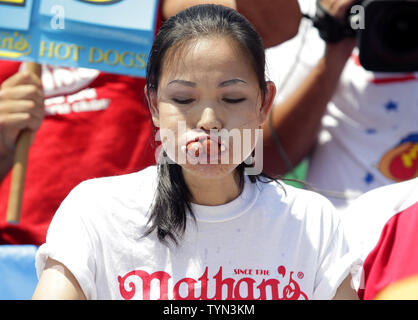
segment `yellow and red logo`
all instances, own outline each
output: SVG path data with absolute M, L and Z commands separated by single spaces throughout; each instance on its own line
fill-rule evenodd
M 25 6 L 26 2 L 26 0 L 0 0 L 0 4 L 11 5 Z
M 99 5 L 106 4 L 111 4 L 116 3 L 121 1 L 123 0 L 78 0 L 80 1 L 93 4 L 101 4 Z
M 417 177 L 418 177 L 418 134 L 412 134 L 404 139 L 394 148 L 389 151 L 382 157 L 378 167 L 382 174 L 389 179 L 397 182 L 404 181 Z

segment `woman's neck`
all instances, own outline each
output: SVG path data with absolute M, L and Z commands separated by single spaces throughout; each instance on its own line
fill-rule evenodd
M 231 173 L 222 177 L 212 178 L 203 178 L 197 175 L 195 175 L 189 171 L 182 169 L 183 176 L 188 187 L 192 197 L 191 202 L 201 205 L 212 206 L 221 205 L 230 202 L 236 198 L 241 194 L 242 190 L 240 183 L 240 178 L 235 170 Z

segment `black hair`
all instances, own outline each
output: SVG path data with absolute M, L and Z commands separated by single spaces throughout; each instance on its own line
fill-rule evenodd
M 212 36 L 216 35 L 227 36 L 236 41 L 248 56 L 251 61 L 257 76 L 263 101 L 268 87 L 265 78 L 265 53 L 262 41 L 252 24 L 243 16 L 233 9 L 219 5 L 208 4 L 193 6 L 168 19 L 161 27 L 152 46 L 147 66 L 146 85 L 149 102 L 151 92 L 157 92 L 161 70 L 168 50 L 173 47 L 181 45 L 205 36 Z M 149 235 L 156 230 L 158 239 L 166 244 L 168 237 L 177 245 L 178 240 L 184 234 L 187 221 L 187 212 L 195 219 L 190 203 L 191 194 L 185 182 L 180 165 L 164 161 L 158 164 L 158 184 L 155 197 L 153 202 L 145 236 Z M 247 165 L 243 162 L 234 170 L 239 177 L 241 191 L 244 185 L 244 170 Z M 260 179 L 261 175 L 269 180 L 276 180 L 263 174 L 257 176 L 247 175 L 253 184 L 258 180 L 265 182 L 265 179 Z
M 265 52 L 262 40 L 250 22 L 243 16 L 233 9 L 220 5 L 206 4 L 208 5 L 199 5 L 191 7 L 173 16 L 163 23 L 153 43 L 147 65 L 146 86 L 148 94 L 153 91 L 157 91 L 160 74 L 165 55 L 171 47 L 205 36 L 221 35 L 230 37 L 240 45 L 251 58 L 259 83 L 261 91 L 264 97 L 267 86 L 265 78 Z

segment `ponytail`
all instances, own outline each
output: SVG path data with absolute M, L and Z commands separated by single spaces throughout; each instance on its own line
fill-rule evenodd
M 190 204 L 191 194 L 186 184 L 183 176 L 181 167 L 177 164 L 166 161 L 162 161 L 157 167 L 158 173 L 158 183 L 155 198 L 151 209 L 151 213 L 148 222 L 149 227 L 145 233 L 146 237 L 156 229 L 158 239 L 163 243 L 167 244 L 167 238 L 171 239 L 177 246 L 178 240 L 185 232 L 187 221 L 187 210 L 189 210 L 191 217 L 195 218 Z

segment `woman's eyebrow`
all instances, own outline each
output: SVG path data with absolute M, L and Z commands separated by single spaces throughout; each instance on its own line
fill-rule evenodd
M 179 84 L 190 87 L 195 87 L 198 85 L 195 83 L 190 81 L 184 80 L 176 79 L 169 82 L 168 85 L 177 84 Z M 223 87 L 236 84 L 238 83 L 247 84 L 247 82 L 241 79 L 237 79 L 232 79 L 221 82 L 218 86 L 219 87 Z
M 175 84 L 177 83 L 183 85 L 191 87 L 196 87 L 196 83 L 189 81 L 183 80 L 179 80 L 175 79 L 177 80 L 173 80 L 168 83 L 168 85 Z
M 248 83 L 243 80 L 239 79 L 230 79 L 232 80 L 227 80 L 222 82 L 217 86 L 219 87 L 223 87 L 236 84 L 239 83 L 247 84 Z

